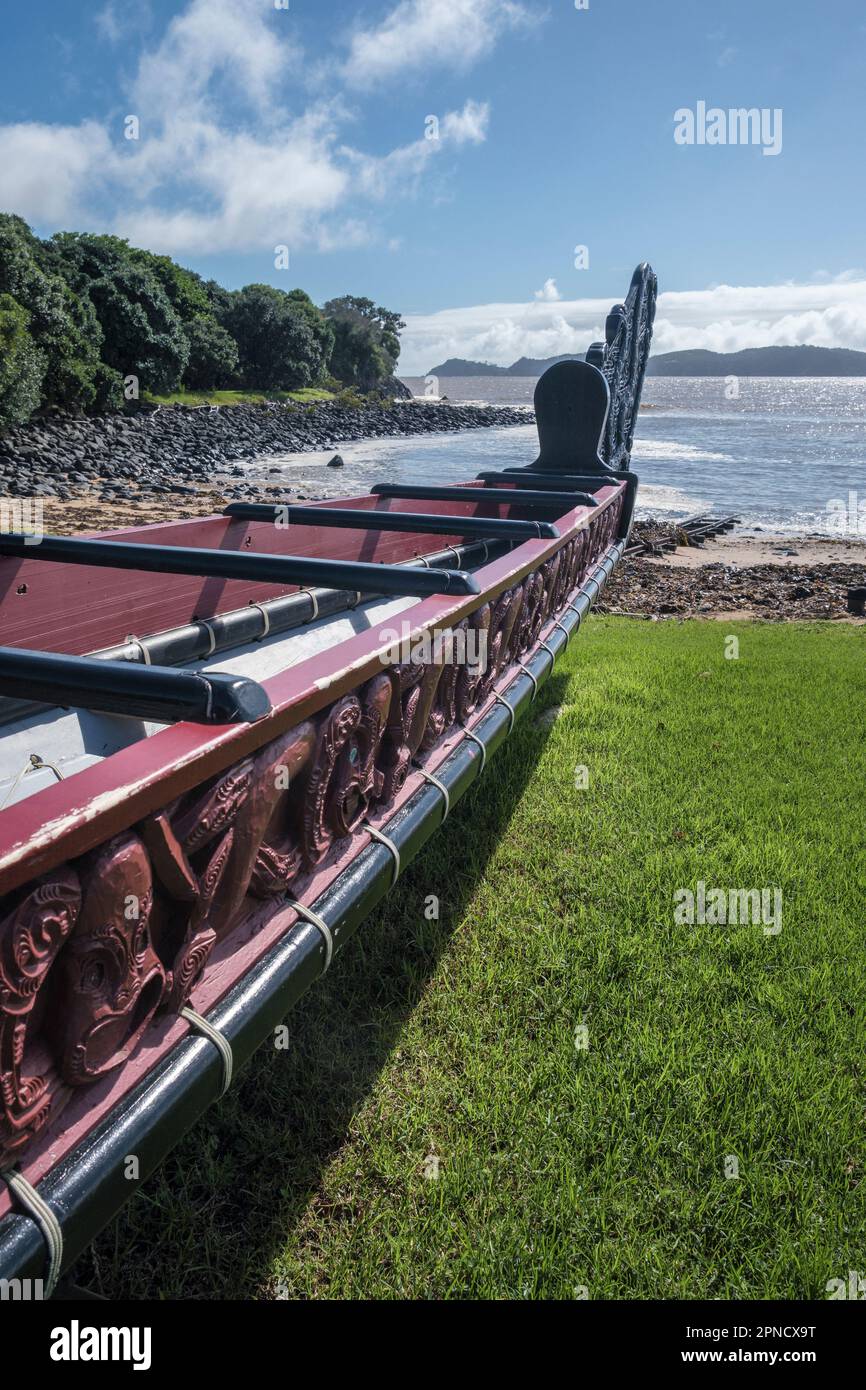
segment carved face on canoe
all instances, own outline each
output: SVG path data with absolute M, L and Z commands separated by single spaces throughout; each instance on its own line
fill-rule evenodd
M 117 1067 L 130 1054 L 159 1003 L 165 983 L 164 970 L 153 948 L 149 925 L 153 902 L 152 872 L 148 855 L 139 837 L 129 834 L 110 842 L 93 857 L 84 874 L 84 896 L 79 922 L 58 963 L 60 975 L 58 998 L 63 1000 L 63 1015 L 51 1020 L 60 1073 L 69 1086 L 88 1084 Z
M 363 818 L 372 800 L 381 788 L 382 776 L 375 768 L 375 760 L 385 727 L 391 700 L 391 680 L 383 675 L 370 680 L 358 696 L 348 696 L 339 701 L 321 723 L 304 801 L 304 849 L 309 864 L 319 863 L 335 839 L 349 834 Z
M 351 698 L 342 702 L 335 715 L 327 721 L 323 741 L 324 766 L 327 772 L 327 801 L 322 807 L 322 817 L 328 828 L 322 827 L 323 834 L 330 842 L 331 834 L 341 837 L 349 833 L 359 822 L 366 812 L 372 791 L 369 761 L 370 744 L 369 731 L 365 726 L 363 708 L 357 699 Z

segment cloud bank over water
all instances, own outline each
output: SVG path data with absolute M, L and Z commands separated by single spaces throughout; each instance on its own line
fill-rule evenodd
M 654 353 L 693 349 L 732 352 L 754 347 L 808 345 L 866 350 L 866 274 L 856 271 L 857 279 L 846 275 L 829 280 L 816 277 L 815 284 L 767 286 L 718 286 L 703 290 L 668 292 L 659 295 L 654 340 Z M 452 356 L 507 366 L 522 356 L 541 358 L 568 353 L 584 353 L 590 342 L 603 339 L 605 319 L 616 293 L 610 297 L 566 301 L 537 296 L 527 303 L 499 303 L 443 310 L 427 315 L 408 315 L 399 370 L 404 375 L 420 375 Z

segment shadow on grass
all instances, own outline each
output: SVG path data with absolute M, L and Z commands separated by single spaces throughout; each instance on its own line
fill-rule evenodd
M 333 970 L 306 995 L 288 1016 L 289 1048 L 262 1047 L 238 1078 L 232 1092 L 203 1117 L 69 1273 L 73 1282 L 114 1299 L 182 1298 L 224 1299 L 274 1296 L 270 1272 L 274 1257 L 286 1247 L 309 1204 L 324 1201 L 319 1192 L 323 1170 L 341 1146 L 430 981 L 540 758 L 550 730 L 536 727 L 538 713 L 562 701 L 568 677 L 557 669 L 486 771 L 402 877 L 398 887 L 362 926 L 337 959 Z M 348 1191 L 343 1204 L 330 1204 L 334 1221 L 361 1215 Z M 440 920 L 427 920 L 424 909 L 431 894 L 440 900 Z

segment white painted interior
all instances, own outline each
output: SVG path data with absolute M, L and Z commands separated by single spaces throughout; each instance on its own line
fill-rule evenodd
M 35 795 L 58 779 L 48 768 L 27 770 L 34 753 L 46 763 L 54 763 L 65 779 L 162 729 L 165 725 L 128 717 L 59 709 L 39 711 L 0 729 L 0 810 Z M 189 670 L 229 672 L 261 682 L 360 633 L 374 629 L 399 629 L 399 615 L 419 601 L 416 597 L 401 597 L 373 600 L 351 611 L 323 618 L 299 628 L 212 656 L 209 660 L 189 664 Z

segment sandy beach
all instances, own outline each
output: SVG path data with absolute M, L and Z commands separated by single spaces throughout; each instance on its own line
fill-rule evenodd
M 680 546 L 674 551 L 662 557 L 646 557 L 648 563 L 672 568 L 699 569 L 709 564 L 721 564 L 737 569 L 768 564 L 799 567 L 804 564 L 817 565 L 840 563 L 862 564 L 866 570 L 866 538 L 853 540 L 829 540 L 824 538 L 770 537 L 744 531 L 722 536 L 701 546 Z

